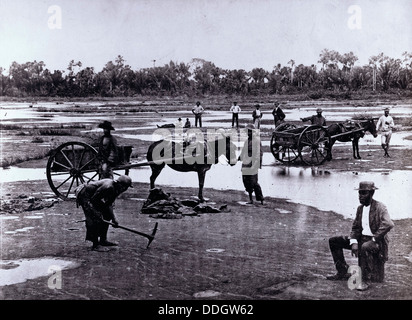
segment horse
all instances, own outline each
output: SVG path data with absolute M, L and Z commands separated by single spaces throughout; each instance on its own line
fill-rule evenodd
M 200 202 L 204 202 L 203 193 L 203 189 L 206 173 L 211 168 L 212 164 L 218 164 L 220 155 L 224 155 L 231 166 L 235 165 L 238 159 L 236 156 L 236 145 L 231 141 L 230 136 L 221 136 L 215 140 L 211 141 L 205 139 L 201 144 L 204 148 L 204 153 L 199 156 L 201 157 L 193 157 L 185 151 L 190 150 L 187 148 L 193 148 L 194 145 L 189 142 L 177 142 L 162 139 L 151 144 L 148 149 L 147 156 L 152 172 L 150 179 L 150 187 L 151 189 L 155 188 L 155 181 L 158 176 L 166 164 L 174 170 L 181 172 L 197 172 L 199 184 L 198 197 Z M 155 158 L 154 151 L 159 152 L 160 157 L 164 157 L 167 153 L 173 157 L 164 161 L 156 161 Z M 178 157 L 177 150 L 181 150 L 184 155 L 183 157 Z M 194 153 L 198 153 L 199 150 L 194 149 Z
M 376 126 L 372 118 L 367 118 L 356 121 L 349 121 L 345 123 L 335 123 L 327 126 L 327 130 L 332 138 L 331 137 L 329 148 L 329 155 L 328 160 L 332 160 L 332 148 L 333 144 L 337 141 L 343 142 L 347 142 L 352 141 L 353 157 L 355 159 L 361 159 L 359 152 L 359 139 L 364 137 L 365 132 L 368 131 L 376 138 L 377 134 Z M 332 137 L 336 135 L 340 135 L 334 138 Z

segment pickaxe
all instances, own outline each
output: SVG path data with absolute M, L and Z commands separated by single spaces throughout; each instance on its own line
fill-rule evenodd
M 145 237 L 148 238 L 149 241 L 147 247 L 148 248 L 153 240 L 154 240 L 154 237 L 157 231 L 158 224 L 157 221 L 151 235 L 128 228 L 111 222 L 103 219 L 103 223 L 104 222 L 111 225 L 128 231 Z

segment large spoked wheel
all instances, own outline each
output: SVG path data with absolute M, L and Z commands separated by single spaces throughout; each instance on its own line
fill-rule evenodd
M 299 155 L 296 148 L 292 148 L 294 146 L 282 144 L 279 140 L 283 139 L 276 135 L 276 133 L 290 129 L 295 129 L 296 125 L 289 123 L 283 123 L 277 127 L 274 131 L 272 135 L 270 146 L 271 151 L 276 160 L 285 163 L 290 163 L 296 160 Z
M 99 163 L 97 157 L 97 150 L 88 144 L 81 142 L 68 142 L 61 145 L 56 149 L 53 152 L 48 161 L 46 173 L 48 182 L 54 193 L 60 198 L 64 200 L 75 198 L 74 189 L 81 184 L 98 179 L 98 173 Z
M 329 156 L 330 135 L 326 128 L 316 125 L 311 125 L 304 129 L 301 133 L 298 140 L 298 150 L 299 156 L 304 163 L 308 165 L 319 165 L 326 161 Z

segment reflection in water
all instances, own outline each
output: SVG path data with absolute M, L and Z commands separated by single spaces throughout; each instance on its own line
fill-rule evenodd
M 61 270 L 71 268 L 75 268 L 79 266 L 79 263 L 61 259 L 43 257 L 45 258 L 31 259 L 25 259 L 9 261 L 4 260 L 0 261 L 0 287 L 2 286 L 25 282 L 30 279 L 46 276 L 53 274 L 53 270 Z
M 373 180 L 379 189 L 375 192 L 375 199 L 383 202 L 388 208 L 390 215 L 394 219 L 412 218 L 412 201 L 410 196 L 412 192 L 412 171 L 400 170 L 379 172 L 381 171 L 362 172 L 332 172 L 315 167 L 309 168 L 266 165 L 265 154 L 262 168 L 259 173 L 259 182 L 263 190 L 264 196 L 287 199 L 292 202 L 312 206 L 325 211 L 333 211 L 346 217 L 353 218 L 357 207 L 359 203 L 356 190 L 361 180 Z M 206 175 L 205 188 L 211 188 L 219 190 L 237 190 L 244 191 L 241 174 L 241 162 L 232 167 L 222 164 L 213 165 Z M 196 172 L 176 172 L 166 166 L 155 182 L 158 187 L 166 186 L 187 187 L 198 188 L 198 180 Z M 3 182 L 30 180 L 46 180 L 44 169 L 32 169 L 12 167 L 6 170 L 0 169 Z M 149 183 L 151 172 L 150 167 L 141 167 L 130 170 L 130 177 L 136 182 Z M 141 198 L 147 195 L 137 195 Z
M 259 180 L 265 196 L 288 199 L 292 202 L 313 206 L 324 211 L 333 211 L 346 217 L 353 218 L 359 204 L 356 189 L 362 180 L 372 180 L 379 188 L 375 194 L 375 199 L 381 201 L 386 204 L 393 219 L 412 218 L 412 203 L 410 196 L 412 190 L 411 181 L 412 171 L 393 171 L 388 174 L 379 172 L 358 173 L 332 172 L 318 168 L 283 167 L 263 166 L 259 174 Z M 230 189 L 243 191 L 240 169 L 240 163 L 232 167 L 217 165 L 213 166 L 206 176 L 205 187 L 221 190 Z M 197 178 L 195 173 L 178 173 L 178 180 L 176 180 L 177 174 L 167 166 L 157 180 L 157 186 L 168 186 L 197 187 Z M 141 182 L 149 182 L 150 168 L 141 168 L 137 170 L 131 170 L 132 180 Z
M 314 206 L 322 210 L 330 210 L 352 218 L 358 204 L 357 192 L 353 190 L 363 180 L 372 180 L 380 187 L 375 194 L 375 198 L 385 203 L 393 219 L 412 218 L 412 207 L 410 198 L 412 171 L 391 171 L 381 172 L 377 171 L 358 174 L 326 171 L 320 168 L 308 168 L 272 166 L 273 156 L 269 153 L 265 153 L 263 161 L 264 166 L 259 173 L 259 180 L 265 196 L 288 199 L 294 202 Z M 0 117 L 3 122 L 12 124 L 25 119 L 27 124 L 33 124 L 40 119 L 42 123 L 73 123 L 73 118 L 64 114 L 54 114 L 50 119 L 41 117 L 48 112 L 39 112 L 37 108 L 30 108 L 28 103 L 0 103 L 1 112 Z M 240 167 L 240 163 L 233 167 L 221 165 L 213 165 L 206 177 L 205 184 L 206 188 L 243 190 Z M 337 105 L 328 107 L 324 114 L 329 122 L 343 121 L 352 117 L 355 113 L 359 114 L 365 112 L 374 117 L 381 115 L 383 106 L 366 107 L 348 108 Z M 177 173 L 167 167 L 157 179 L 157 186 L 177 186 L 197 188 L 198 182 L 196 173 Z M 0 168 L 1 182 L 32 180 L 46 180 L 45 169 L 12 168 L 5 170 Z M 302 102 L 290 102 L 290 108 L 285 109 L 288 121 L 298 121 L 302 117 L 313 112 L 322 102 L 311 103 L 307 106 Z M 205 114 L 204 123 L 206 127 L 221 127 L 229 129 L 231 114 L 226 111 L 212 111 Z M 391 143 L 394 148 L 412 146 L 412 140 L 404 139 L 411 133 L 398 131 L 392 137 Z M 131 169 L 130 174 L 134 181 L 148 183 L 150 175 L 150 169 L 146 167 Z M 411 112 L 411 105 L 398 105 L 391 109 L 391 113 L 400 118 L 410 118 Z M 102 114 L 97 112 L 75 117 L 76 121 L 82 121 L 97 122 L 101 120 Z M 153 135 L 136 133 L 130 134 L 119 129 L 118 134 L 128 138 L 148 140 L 153 140 Z M 367 146 L 380 145 L 380 138 L 374 139 L 369 135 L 359 141 L 367 152 Z M 120 122 L 124 116 L 129 121 L 134 118 L 141 118 L 151 114 L 142 113 L 136 114 L 125 113 L 116 115 L 116 119 Z M 178 112 L 164 112 L 163 121 L 167 123 L 175 121 Z M 74 103 L 66 103 L 58 106 L 53 103 L 41 103 L 43 108 L 66 108 Z M 240 117 L 240 123 L 245 124 L 249 119 L 249 115 L 243 113 Z M 263 127 L 273 129 L 272 123 Z M 147 129 L 152 125 L 155 130 L 155 123 L 149 123 Z M 105 102 L 95 102 L 97 107 Z M 270 113 L 266 108 L 263 113 Z M 126 130 L 134 128 L 122 128 Z

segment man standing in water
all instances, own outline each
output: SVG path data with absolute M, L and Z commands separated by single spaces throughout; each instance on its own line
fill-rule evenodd
M 395 126 L 393 118 L 389 115 L 389 108 L 385 108 L 384 111 L 384 115 L 381 116 L 378 121 L 376 127 L 376 131 L 380 130 L 381 132 L 381 145 L 385 153 L 384 152 L 384 157 L 390 157 L 388 153 L 389 145 L 391 139 L 392 133 L 392 129 Z
M 113 210 L 113 203 L 118 196 L 129 188 L 133 188 L 131 178 L 125 175 L 121 175 L 117 180 L 107 179 L 103 179 L 83 184 L 76 188 L 75 192 L 76 196 L 77 204 L 81 206 L 84 212 L 86 220 L 86 240 L 93 242 L 92 243 L 92 250 L 101 252 L 108 251 L 107 246 L 115 246 L 118 244 L 107 241 L 108 224 L 102 220 L 111 221 L 116 225 L 118 224 L 116 217 Z
M 388 260 L 388 245 L 389 241 L 387 233 L 394 227 L 393 223 L 384 204 L 372 198 L 376 189 L 374 182 L 369 181 L 359 182 L 358 194 L 360 204 L 357 209 L 355 219 L 352 225 L 350 236 L 336 236 L 329 239 L 329 246 L 331 251 L 337 274 L 327 277 L 328 280 L 348 280 L 351 276 L 348 272 L 349 267 L 344 259 L 343 249 L 347 249 L 351 250 L 353 256 L 358 257 L 358 262 L 361 272 L 361 281 L 356 287 L 357 290 L 363 291 L 368 289 L 370 280 L 379 282 L 383 281 L 383 273 L 379 276 L 378 265 L 382 266 Z
M 246 125 L 247 131 L 247 139 L 244 144 L 243 148 L 239 157 L 239 160 L 242 161 L 242 179 L 245 189 L 249 195 L 249 200 L 248 204 L 253 204 L 253 192 L 255 193 L 256 201 L 260 201 L 263 205 L 264 198 L 262 192 L 261 186 L 258 182 L 258 171 L 262 165 L 262 158 L 263 154 L 262 147 L 259 134 L 259 130 L 255 129 L 254 125 L 250 124 Z

